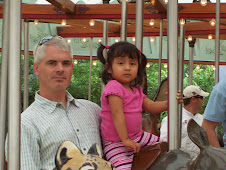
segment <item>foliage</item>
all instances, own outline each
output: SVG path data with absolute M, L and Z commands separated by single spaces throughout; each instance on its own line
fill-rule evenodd
M 71 81 L 71 83 L 67 90 L 76 98 L 88 99 L 89 80 L 90 60 L 78 60 L 78 64 L 74 65 L 73 75 Z M 213 66 L 207 65 L 200 65 L 200 69 L 196 69 L 196 65 L 194 65 L 193 76 L 193 84 L 201 87 L 205 91 L 211 93 L 212 89 L 214 85 L 214 75 Z M 100 77 L 100 73 L 102 69 L 102 64 L 97 60 L 97 66 L 92 66 L 91 87 L 91 100 L 101 106 L 100 99 L 102 86 L 102 82 Z M 158 63 L 149 63 L 150 67 L 146 69 L 147 81 L 147 96 L 151 99 L 153 98 L 157 90 L 158 86 Z M 29 104 L 33 103 L 35 93 L 39 88 L 38 79 L 33 72 L 33 68 L 32 65 L 33 61 L 33 57 L 30 55 L 29 60 L 30 69 L 29 67 Z M 184 81 L 183 79 L 184 88 L 189 85 L 189 68 L 186 63 L 184 66 Z M 162 63 L 161 80 L 167 77 L 167 70 L 164 66 Z M 206 105 L 208 101 L 209 97 L 204 98 L 203 110 L 199 114 L 203 114 Z M 21 95 L 23 95 L 23 59 L 22 62 L 22 78 L 21 83 L 22 90 Z M 161 115 L 161 119 L 167 115 L 167 112 L 165 112 Z M 222 128 L 220 128 L 220 134 L 224 133 L 223 132 Z
M 88 99 L 89 85 L 89 75 L 90 65 L 89 67 L 90 61 L 88 60 L 79 60 L 78 64 L 74 66 L 73 74 L 71 83 L 69 87 L 68 86 L 68 90 L 75 98 L 79 98 Z M 92 66 L 91 87 L 91 100 L 99 105 L 101 105 L 100 103 L 100 99 L 102 83 L 100 76 L 100 72 L 102 68 L 101 62 L 97 61 L 97 65 L 96 66 Z

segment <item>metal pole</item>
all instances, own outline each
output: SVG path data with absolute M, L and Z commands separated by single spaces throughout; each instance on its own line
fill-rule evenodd
M 143 14 L 144 4 L 144 0 L 138 0 L 140 1 L 136 1 L 136 28 L 135 33 L 136 43 L 135 43 L 137 48 L 141 50 L 142 50 L 143 46 Z
M 122 4 L 121 15 L 121 41 L 126 41 L 127 35 L 127 20 L 128 6 L 128 2 L 126 0 L 122 0 Z
M 219 81 L 219 62 L 220 46 L 220 0 L 216 0 L 216 20 L 215 35 L 215 69 L 216 67 L 215 74 L 215 83 L 216 85 Z
M 90 46 L 90 62 L 89 77 L 89 85 L 88 100 L 92 101 L 91 100 L 91 83 L 92 69 L 92 55 L 93 41 L 93 37 L 91 37 Z
M 29 22 L 24 21 L 24 85 L 23 102 L 23 110 L 25 110 L 28 106 L 29 105 L 28 100 L 29 91 L 28 90 L 28 84 L 29 68 Z
M 9 0 L 4 0 L 3 17 L 3 25 L 2 44 L 2 52 L 1 75 L 1 88 L 0 95 L 1 93 L 0 104 L 0 169 L 2 170 L 6 169 L 4 168 L 5 164 L 5 140 L 7 125 L 7 118 L 6 120 L 7 114 L 7 85 L 8 80 L 7 76 L 8 72 L 8 64 L 9 44 L 9 18 L 8 20 L 9 12 Z
M 179 77 L 178 88 L 181 92 L 182 96 L 183 94 L 183 86 L 184 70 L 184 50 L 185 34 L 185 25 L 180 25 L 180 53 L 179 60 L 178 65 L 179 63 L 178 71 Z M 182 116 L 182 104 L 179 104 L 179 109 L 178 107 L 179 111 L 178 115 L 179 123 L 178 121 L 179 129 L 179 139 L 178 144 L 180 149 L 181 147 L 181 132 Z
M 168 139 L 169 145 L 169 150 L 178 149 L 179 147 L 179 138 L 178 119 L 178 103 L 177 99 L 178 75 L 178 69 L 177 71 L 178 65 L 178 14 L 178 1 L 176 0 L 170 0 L 168 3 L 167 17 L 168 21 L 168 52 L 169 56 L 168 57 L 169 69 L 168 74 L 169 80 L 169 84 L 168 88 L 171 89 L 167 91 L 169 92 L 168 100 L 169 104 L 168 111 L 169 124 L 168 122 L 169 130 L 169 136 L 168 134 L 169 141 Z
M 9 21 L 9 47 L 13 50 L 9 50 L 9 60 L 8 83 L 8 102 L 9 124 L 9 134 L 8 132 L 9 140 L 8 156 L 9 158 L 8 165 L 8 169 L 12 170 L 16 169 L 20 169 L 20 109 L 21 105 L 20 98 L 20 92 L 21 88 L 20 83 L 21 78 L 20 74 L 21 68 L 21 0 L 10 0 Z
M 160 22 L 160 29 L 159 44 L 159 64 L 158 79 L 158 86 L 160 86 L 161 80 L 161 69 L 162 55 L 162 44 L 163 30 L 163 19 L 161 19 Z
M 193 55 L 194 51 L 193 53 L 194 47 L 194 45 L 196 41 L 196 39 L 193 39 L 193 40 L 189 42 L 189 85 L 190 85 L 194 84 L 192 83 L 193 75 Z
M 103 45 L 108 45 L 108 21 L 106 20 L 104 20 L 103 25 Z M 104 49 L 104 56 L 106 59 L 107 55 L 107 51 L 108 50 Z
M 106 20 L 104 20 L 103 25 L 103 45 L 107 45 L 108 43 L 108 21 Z M 104 49 L 103 51 L 103 55 L 106 60 L 107 57 L 107 49 Z M 102 92 L 105 86 L 102 82 Z

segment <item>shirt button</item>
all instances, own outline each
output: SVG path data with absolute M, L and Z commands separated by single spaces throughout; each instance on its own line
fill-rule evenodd
M 84 151 L 86 151 L 86 148 L 83 148 Z
M 77 129 L 77 132 L 79 132 L 79 129 Z

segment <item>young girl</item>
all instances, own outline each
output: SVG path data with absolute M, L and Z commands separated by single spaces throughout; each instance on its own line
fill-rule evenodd
M 142 109 L 150 113 L 159 113 L 168 109 L 168 101 L 158 102 L 154 102 L 148 98 L 142 91 L 141 85 L 144 78 L 144 72 L 147 62 L 146 58 L 136 47 L 136 46 L 128 42 L 118 42 L 109 47 L 101 45 L 98 50 L 97 56 L 104 65 L 105 67 L 102 73 L 102 80 L 106 85 L 103 91 L 101 98 L 102 107 L 100 115 L 102 119 L 101 128 L 101 133 L 103 141 L 103 149 L 107 160 L 114 164 L 117 170 L 127 169 L 131 169 L 134 153 L 139 152 L 140 148 L 160 141 L 159 137 L 146 132 L 142 131 L 142 117 L 141 113 Z M 108 49 L 106 61 L 103 55 L 104 48 Z

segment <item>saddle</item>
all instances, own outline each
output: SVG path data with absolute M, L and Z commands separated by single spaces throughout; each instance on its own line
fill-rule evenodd
M 168 143 L 166 142 L 161 142 L 153 145 L 149 145 L 142 148 L 141 148 L 140 152 L 135 154 L 133 160 L 132 166 L 132 170 L 145 170 L 152 166 L 152 165 L 158 158 L 169 150 Z

